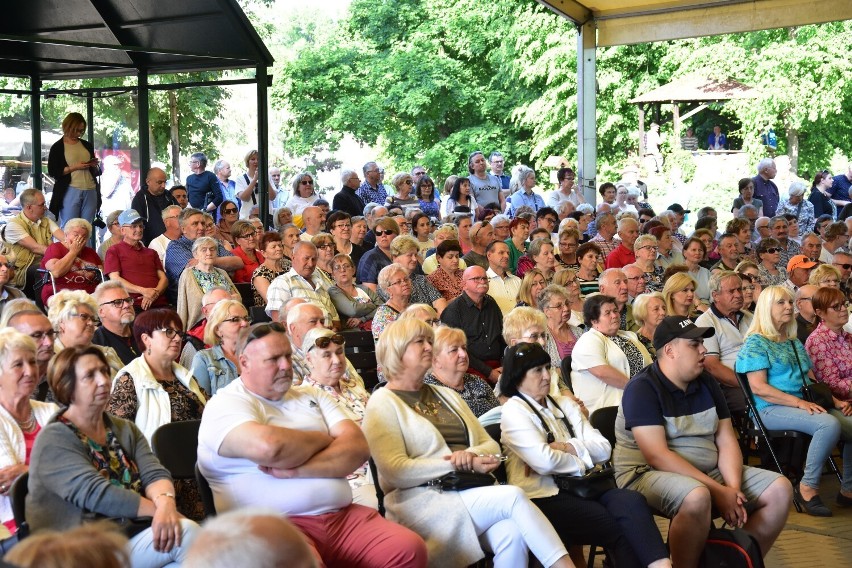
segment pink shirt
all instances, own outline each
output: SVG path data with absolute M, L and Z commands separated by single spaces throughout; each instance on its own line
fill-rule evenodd
M 836 398 L 843 400 L 851 400 L 850 391 L 852 391 L 852 335 L 842 330 L 839 334 L 820 323 L 807 339 L 805 345 L 807 351 L 813 363 L 813 371 L 818 381 L 828 385 Z

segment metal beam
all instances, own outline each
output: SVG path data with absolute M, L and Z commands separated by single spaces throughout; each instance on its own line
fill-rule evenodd
M 585 200 L 590 203 L 595 203 L 597 198 L 596 185 L 597 156 L 596 149 L 597 140 L 596 127 L 596 28 L 592 20 L 579 27 L 577 50 L 577 66 L 578 80 L 577 103 L 578 127 L 578 153 L 577 174 L 578 182 L 583 189 Z
M 590 20 L 593 15 L 591 10 L 579 2 L 572 0 L 536 0 L 541 4 L 550 9 L 559 15 L 569 19 L 579 26 L 584 24 Z
M 268 144 L 268 87 L 271 83 L 271 76 L 267 76 L 267 68 L 259 65 L 256 70 L 257 96 L 258 140 L 258 186 L 260 218 L 264 227 L 268 226 L 267 221 L 269 213 L 269 186 L 268 169 L 269 165 Z
M 35 188 L 42 189 L 43 185 L 42 180 L 42 164 L 41 127 L 41 98 L 40 94 L 41 82 L 37 75 L 33 75 L 30 82 L 31 88 L 31 97 L 30 101 L 31 113 L 31 123 L 32 153 L 33 157 L 32 164 L 32 170 L 34 185 Z
M 138 77 L 138 94 L 137 98 L 139 127 L 139 166 L 141 175 L 146 175 L 150 165 L 150 147 L 149 124 L 149 100 L 148 77 L 147 70 L 140 69 Z

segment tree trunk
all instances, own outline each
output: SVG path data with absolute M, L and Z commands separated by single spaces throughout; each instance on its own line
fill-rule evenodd
M 168 94 L 170 117 L 170 139 L 171 149 L 172 171 L 172 178 L 175 180 L 180 180 L 180 154 L 179 131 L 179 123 L 177 111 L 177 102 L 175 92 L 171 89 Z
M 791 128 L 786 128 L 787 148 L 787 154 L 790 160 L 790 166 L 791 172 L 798 174 L 799 143 L 798 130 Z

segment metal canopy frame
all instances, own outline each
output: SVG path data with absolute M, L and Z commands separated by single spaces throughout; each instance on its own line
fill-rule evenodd
M 536 0 L 541 4 L 574 23 L 578 30 L 577 56 L 578 66 L 578 170 L 577 175 L 587 200 L 592 203 L 597 201 L 595 182 L 597 168 L 596 157 L 596 47 L 603 47 L 763 30 L 852 19 L 852 3 L 848 0 L 821 0 L 817 2 L 804 0 Z
M 4 16 L 0 21 L 0 75 L 30 78 L 30 90 L 24 91 L 5 89 L 0 92 L 30 96 L 33 149 L 41 147 L 41 97 L 59 94 L 87 94 L 89 139 L 93 130 L 92 94 L 134 90 L 138 96 L 140 168 L 144 174 L 150 168 L 149 139 L 149 91 L 154 90 L 252 83 L 257 85 L 259 170 L 268 172 L 268 89 L 273 78 L 267 73 L 274 60 L 236 0 L 183 0 L 168 2 L 164 0 L 4 0 Z M 149 85 L 150 75 L 249 69 L 255 69 L 255 78 L 218 81 L 199 81 Z M 128 76 L 137 75 L 137 87 L 42 90 L 43 81 Z M 258 179 L 262 219 L 268 214 L 268 177 L 262 174 Z M 42 162 L 33 159 L 35 186 L 41 187 Z

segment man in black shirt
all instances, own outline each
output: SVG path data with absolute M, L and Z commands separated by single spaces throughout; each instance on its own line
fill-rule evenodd
M 162 216 L 162 210 L 169 206 L 178 204 L 170 192 L 166 191 L 166 174 L 161 168 L 151 168 L 146 177 L 146 186 L 139 190 L 133 199 L 131 206 L 145 221 L 142 241 L 146 247 L 152 240 L 165 232 L 165 226 Z
M 133 301 L 128 292 L 120 282 L 111 280 L 100 284 L 92 295 L 98 306 L 98 316 L 102 324 L 96 331 L 92 340 L 94 344 L 113 348 L 125 366 L 141 354 L 133 335 L 133 324 L 135 317 Z

